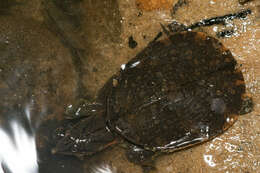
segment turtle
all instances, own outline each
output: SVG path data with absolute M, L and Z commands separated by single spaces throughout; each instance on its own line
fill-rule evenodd
M 167 37 L 159 40 L 160 34 L 145 48 L 126 64 L 121 66 L 120 71 L 111 77 L 100 91 L 97 101 L 91 102 L 81 100 L 75 105 L 70 105 L 66 111 L 66 118 L 60 127 L 55 130 L 53 140 L 55 144 L 52 153 L 72 155 L 82 158 L 86 156 L 91 156 L 115 144 L 124 143 L 127 147 L 127 158 L 132 162 L 142 165 L 146 173 L 151 170 L 150 164 L 155 156 L 176 151 L 203 143 L 223 133 L 236 122 L 238 115 L 250 112 L 253 106 L 251 97 L 246 94 L 245 80 L 238 64 L 232 54 L 217 38 L 210 36 L 205 33 L 191 30 L 195 25 L 188 27 L 176 23 L 170 26 L 171 31 L 162 26 Z M 219 22 L 215 17 L 214 21 Z

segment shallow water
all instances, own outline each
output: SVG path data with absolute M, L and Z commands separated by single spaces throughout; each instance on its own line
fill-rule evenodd
M 136 172 L 143 172 L 139 166 L 127 161 L 123 148 L 117 146 L 82 161 L 72 157 L 52 155 L 49 150 L 54 146 L 51 140 L 51 133 L 63 116 L 64 108 L 79 98 L 94 100 L 99 90 L 109 78 L 119 70 L 121 65 L 129 61 L 151 41 L 161 29 L 160 24 L 168 24 L 175 20 L 188 25 L 203 19 L 236 12 L 249 8 L 254 12 L 244 20 L 233 20 L 228 27 L 235 29 L 235 36 L 219 39 L 230 50 L 240 65 L 245 78 L 248 93 L 252 95 L 255 104 L 254 111 L 244 116 L 240 116 L 237 122 L 227 132 L 211 141 L 195 147 L 159 157 L 155 162 L 159 173 L 188 172 L 225 172 L 258 173 L 260 169 L 260 68 L 259 60 L 260 56 L 260 21 L 259 0 L 252 1 L 244 5 L 240 5 L 237 0 L 220 1 L 214 0 L 190 0 L 172 15 L 167 5 L 163 4 L 162 8 L 157 6 L 161 4 L 156 2 L 156 8 L 138 9 L 134 0 L 121 0 L 117 2 L 110 0 L 99 2 L 89 0 L 81 1 L 63 1 L 41 0 L 30 1 L 26 0 L 16 1 L 9 1 L 10 5 L 4 6 L 5 10 L 0 11 L 0 42 L 6 44 L 0 44 L 0 68 L 1 80 L 0 84 L 1 106 L 1 123 L 7 130 L 13 129 L 6 127 L 10 119 L 19 119 L 16 117 L 26 117 L 26 110 L 30 112 L 30 119 L 24 118 L 23 123 L 30 127 L 27 133 L 32 137 L 36 132 L 38 153 L 39 172 L 87 172 L 121 172 L 125 173 Z M 222 26 L 212 26 L 198 29 L 213 36 L 219 31 L 226 28 Z M 134 49 L 129 48 L 128 40 L 131 35 L 138 44 Z M 176 3 L 176 0 L 170 0 L 166 4 Z

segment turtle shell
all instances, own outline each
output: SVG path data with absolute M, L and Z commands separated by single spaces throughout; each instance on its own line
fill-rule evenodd
M 206 141 L 222 133 L 235 122 L 242 103 L 242 97 L 245 92 L 244 78 L 241 72 L 236 66 L 236 62 L 230 51 L 223 46 L 218 40 L 203 33 L 199 32 L 187 32 L 175 33 L 165 40 L 155 42 L 143 50 L 133 59 L 124 66 L 118 74 L 113 77 L 113 86 L 107 100 L 107 123 L 110 130 L 115 132 L 124 139 L 133 144 L 148 150 L 156 151 L 169 152 L 177 150 Z

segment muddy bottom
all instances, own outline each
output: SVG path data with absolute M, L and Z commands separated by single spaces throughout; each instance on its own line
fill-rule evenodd
M 253 11 L 247 18 L 230 21 L 226 26 L 220 25 L 197 28 L 196 31 L 202 31 L 214 37 L 220 32 L 226 30 L 232 30 L 233 35 L 218 39 L 231 51 L 239 64 L 245 78 L 247 93 L 252 96 L 254 103 L 254 111 L 248 114 L 239 117 L 237 122 L 223 134 L 208 142 L 191 148 L 162 156 L 156 159 L 155 164 L 158 173 L 202 173 L 206 172 L 245 173 L 255 173 L 260 172 L 260 61 L 260 0 L 254 0 L 242 5 L 236 0 L 221 1 L 213 0 L 187 0 L 177 6 L 173 7 L 177 0 L 164 1 L 160 0 L 147 1 L 123 0 L 114 1 L 106 0 L 94 3 L 90 0 L 80 1 L 42 0 L 26 1 L 6 0 L 5 4 L 0 7 L 0 22 L 1 42 L 11 41 L 9 49 L 0 45 L 0 58 L 1 63 L 0 68 L 1 79 L 0 86 L 0 93 L 3 101 L 0 101 L 0 105 L 17 111 L 24 111 L 30 104 L 33 127 L 37 137 L 39 172 L 46 173 L 58 172 L 93 173 L 111 172 L 116 173 L 142 173 L 141 167 L 132 163 L 126 159 L 124 146 L 115 146 L 84 160 L 80 160 L 74 157 L 52 155 L 51 150 L 54 145 L 51 140 L 53 131 L 64 117 L 64 111 L 67 106 L 82 98 L 92 101 L 96 99 L 98 92 L 112 75 L 119 71 L 121 65 L 128 62 L 162 31 L 160 24 L 167 25 L 174 21 L 187 25 L 209 18 L 238 12 L 249 8 Z M 7 110 L 0 110 L 1 116 L 6 116 Z M 20 49 L 15 45 L 25 46 L 26 50 Z M 21 20 L 15 16 L 26 18 Z M 21 35 L 14 33 L 23 31 Z M 21 27 L 15 27 L 19 22 Z M 16 59 L 9 59 L 12 55 Z M 13 50 L 12 54 L 7 50 Z

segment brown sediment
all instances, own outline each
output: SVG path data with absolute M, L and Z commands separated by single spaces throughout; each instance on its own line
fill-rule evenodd
M 149 11 L 159 9 L 168 9 L 172 8 L 174 0 L 136 0 L 136 4 L 139 9 L 145 10 Z

